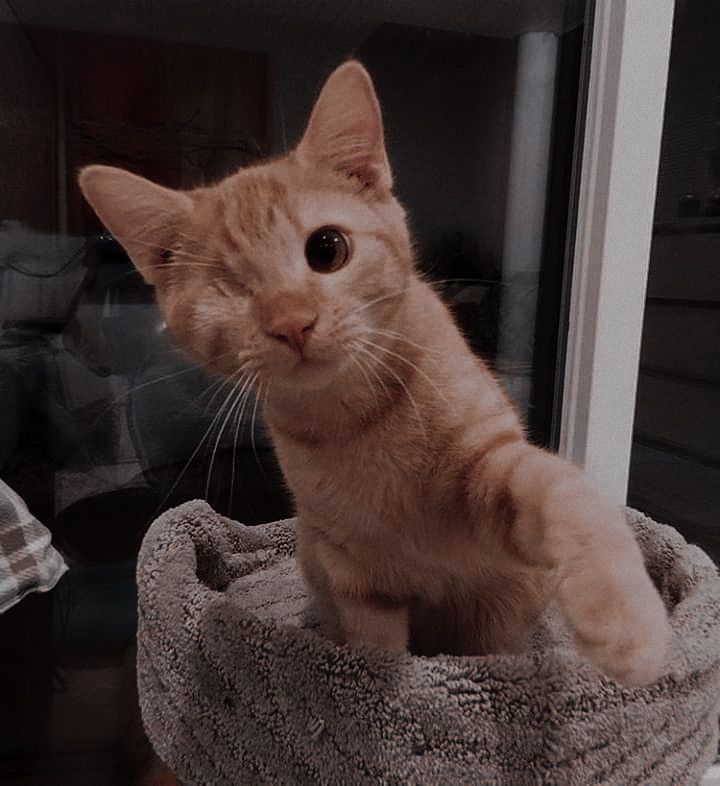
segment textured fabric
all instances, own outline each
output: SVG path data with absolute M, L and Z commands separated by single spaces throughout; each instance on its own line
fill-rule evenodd
M 518 656 L 424 658 L 336 646 L 320 635 L 305 612 L 306 594 L 293 557 L 293 520 L 249 528 L 222 518 L 203 502 L 191 502 L 164 514 L 146 535 L 138 567 L 139 599 L 138 679 L 144 724 L 158 753 L 185 784 L 257 784 L 579 784 L 696 784 L 716 754 L 720 708 L 720 579 L 711 559 L 672 530 L 630 510 L 628 514 L 653 578 L 671 612 L 675 639 L 667 676 L 647 688 L 624 689 L 579 658 L 551 617 Z
M 20 497 L 0 479 L 0 614 L 18 602 L 30 592 L 43 592 L 52 589 L 68 568 L 61 556 L 51 545 L 51 534 L 29 511 Z

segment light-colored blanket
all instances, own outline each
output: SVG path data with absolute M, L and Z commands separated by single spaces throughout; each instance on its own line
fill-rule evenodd
M 674 530 L 628 511 L 650 572 L 671 611 L 676 638 L 667 676 L 648 688 L 627 690 L 599 674 L 548 627 L 536 634 L 525 653 L 509 656 L 423 658 L 339 647 L 321 636 L 306 613 L 306 593 L 293 556 L 293 520 L 249 528 L 222 517 L 197 500 L 167 512 L 154 523 L 143 544 L 138 569 L 139 599 L 138 664 L 140 698 L 145 727 L 158 753 L 184 783 L 241 786 L 295 784 L 443 784 L 554 784 L 653 784 L 696 784 L 717 750 L 720 703 L 720 578 L 711 560 Z

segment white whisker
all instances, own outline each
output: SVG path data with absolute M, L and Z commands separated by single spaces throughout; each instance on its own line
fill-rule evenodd
M 369 372 L 373 374 L 378 381 L 385 394 L 392 403 L 393 397 L 384 380 L 377 370 L 369 363 L 368 363 L 366 367 Z M 373 354 L 366 351 L 364 347 L 358 341 L 355 344 L 357 351 L 364 351 L 373 361 L 375 358 Z
M 139 245 L 144 247 L 161 251 L 168 251 L 175 257 L 184 257 L 205 262 L 219 263 L 221 261 L 217 258 L 179 249 L 172 248 L 162 244 L 148 241 L 136 236 L 137 237 L 127 237 L 123 238 L 123 243 Z
M 209 490 L 214 460 L 221 435 L 228 418 L 236 405 L 238 400 L 238 386 L 241 380 L 241 376 L 232 386 L 215 416 L 212 422 L 221 425 L 218 429 L 214 447 L 211 453 L 211 457 L 209 467 L 207 473 L 204 497 L 209 502 Z M 227 411 L 225 421 L 222 422 L 223 413 Z M 205 455 L 207 454 L 207 446 L 206 448 Z
M 245 403 L 249 394 L 250 387 L 255 377 L 251 378 L 245 376 L 240 386 L 240 379 L 234 384 L 232 389 L 225 400 L 219 411 L 220 414 L 227 406 L 229 401 L 234 398 L 231 405 L 227 408 L 227 412 L 217 435 L 211 456 L 210 464 L 206 481 L 205 497 L 209 500 L 209 490 L 211 482 L 212 470 L 221 438 L 227 425 L 235 409 L 242 404 L 240 416 L 242 418 Z
M 219 443 L 227 423 L 240 399 L 241 395 L 238 391 L 237 384 L 233 386 L 220 409 L 221 413 L 227 408 L 225 417 L 217 431 L 214 445 L 211 454 L 210 463 L 207 472 L 204 497 L 209 502 L 211 497 L 209 492 L 211 483 L 212 472 Z
M 234 492 L 234 487 L 236 464 L 236 460 L 237 444 L 240 431 L 244 416 L 246 405 L 253 386 L 259 377 L 259 372 L 256 372 L 249 381 L 249 383 L 246 387 L 244 398 L 242 405 L 237 411 L 233 441 L 233 448 L 231 469 L 230 497 L 228 510 L 231 509 Z
M 233 381 L 238 372 L 245 370 L 245 364 L 241 364 L 236 372 L 235 372 L 229 376 L 221 378 L 221 383 L 217 390 L 215 391 L 205 407 L 203 415 L 207 415 L 213 403 L 217 397 L 228 384 L 234 384 Z
M 183 267 L 196 269 L 197 268 L 207 268 L 217 270 L 225 270 L 224 266 L 217 264 L 213 264 L 205 262 L 200 262 L 192 261 L 190 262 L 174 261 L 172 262 L 160 263 L 149 265 L 145 265 L 143 269 L 145 270 L 162 269 L 167 269 L 170 265 L 173 269 Z
M 272 484 L 266 473 L 258 454 L 255 436 L 255 428 L 258 405 L 262 395 L 262 391 L 264 383 L 261 382 L 258 391 L 255 401 L 251 422 L 251 428 L 250 432 L 252 449 L 257 465 L 260 470 L 263 477 L 269 486 L 272 487 Z
M 373 395 L 376 400 L 379 400 L 379 394 L 375 386 L 373 386 L 372 382 L 366 369 L 359 358 L 351 352 L 350 355 L 351 360 L 355 363 L 360 370 L 367 383 L 368 388 Z
M 359 337 L 358 340 L 369 346 L 371 346 L 391 356 L 404 363 L 421 375 L 436 392 L 443 401 L 447 402 L 447 396 L 427 374 L 418 366 L 407 358 L 402 355 L 366 338 Z
M 218 264 L 214 265 L 203 262 L 182 262 L 174 261 L 142 266 L 144 270 L 167 269 L 169 264 L 173 267 L 190 267 L 194 268 L 205 267 L 220 270 L 227 270 L 223 266 Z M 126 277 L 133 275 L 141 275 L 140 271 L 136 267 L 113 278 L 105 284 L 105 288 Z
M 114 398 L 97 416 L 90 425 L 91 429 L 95 428 L 101 419 L 117 405 L 121 401 L 128 398 L 131 395 L 149 386 L 195 371 L 201 370 L 220 359 L 231 353 L 227 352 L 213 358 L 205 363 L 195 365 L 159 377 L 136 385 Z
M 505 282 L 496 279 L 478 278 L 455 278 L 435 279 L 431 278 L 423 278 L 429 285 L 442 285 L 452 283 L 460 283 L 473 284 L 487 287 L 506 286 Z
M 358 346 L 358 350 L 368 355 L 375 362 L 382 367 L 396 379 L 403 389 L 415 413 L 418 424 L 423 434 L 423 440 L 427 443 L 427 435 L 422 417 L 418 406 L 405 383 L 392 367 L 376 356 L 365 345 Z
M 440 355 L 441 353 L 437 350 L 429 348 L 419 344 L 403 335 L 402 333 L 384 328 L 369 327 L 365 328 L 365 332 L 376 334 L 401 341 L 420 350 L 429 354 Z
M 223 388 L 227 382 L 228 377 L 223 375 L 214 380 L 211 384 L 207 386 L 205 390 L 198 396 L 197 401 L 192 402 L 198 404 L 205 396 L 209 395 L 215 388 L 215 392 L 203 411 L 203 415 L 207 415 L 209 405 L 217 394 L 217 392 Z
M 214 427 L 220 416 L 223 408 L 221 408 L 216 414 L 199 441 L 196 447 L 173 484 L 156 509 L 155 516 L 160 511 L 165 503 L 169 498 L 185 474 L 192 462 L 195 458 Z M 239 369 L 231 375 L 231 378 L 236 376 L 240 373 L 242 373 L 242 369 Z
M 230 487 L 228 503 L 228 514 L 230 514 L 232 510 L 233 499 L 234 495 L 234 485 L 236 469 L 236 462 L 237 444 L 242 421 L 240 410 L 238 409 L 235 418 L 235 422 L 233 438 L 233 446 L 231 466 L 231 470 Z
M 349 312 L 338 322 L 338 326 L 342 324 L 352 317 L 378 303 L 397 297 L 399 297 L 409 290 L 409 286 L 377 297 L 363 304 Z

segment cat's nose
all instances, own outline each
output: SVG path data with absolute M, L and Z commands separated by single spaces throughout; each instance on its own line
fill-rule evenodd
M 287 344 L 301 355 L 302 355 L 306 342 L 317 321 L 317 314 L 310 316 L 304 314 L 284 318 L 277 321 L 267 328 L 267 333 L 273 337 Z

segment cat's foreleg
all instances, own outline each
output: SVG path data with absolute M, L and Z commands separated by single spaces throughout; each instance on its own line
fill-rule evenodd
M 580 470 L 556 456 L 517 439 L 499 447 L 478 458 L 477 469 L 481 481 L 474 500 L 494 522 L 495 530 L 507 550 L 520 560 L 555 574 L 559 606 L 571 628 L 578 648 L 607 674 L 629 686 L 651 683 L 662 674 L 670 635 L 669 621 L 662 601 L 645 569 L 641 552 L 620 505 L 614 504 L 593 488 Z
M 401 651 L 407 649 L 409 634 L 409 612 L 407 603 L 379 591 L 372 584 L 366 571 L 343 549 L 335 545 L 319 529 L 301 521 L 298 527 L 297 555 L 306 581 L 315 595 L 320 608 L 331 612 L 340 628 L 343 641 L 352 646 L 367 644 L 386 650 Z
M 341 595 L 335 596 L 335 603 L 340 615 L 340 620 L 346 643 L 352 646 L 367 644 L 389 651 L 404 651 L 408 648 L 409 613 L 407 605 L 382 595 L 371 593 L 363 596 Z

